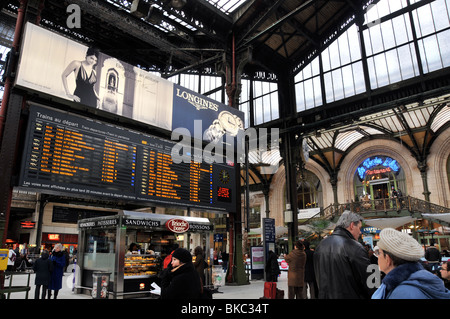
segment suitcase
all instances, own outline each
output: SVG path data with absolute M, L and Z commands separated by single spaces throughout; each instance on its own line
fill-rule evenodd
M 277 289 L 276 286 L 276 282 L 265 282 L 264 285 L 264 298 L 269 299 L 276 299 L 276 293 Z

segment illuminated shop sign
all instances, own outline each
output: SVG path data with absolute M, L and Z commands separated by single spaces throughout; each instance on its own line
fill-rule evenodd
M 381 173 L 393 172 L 397 172 L 401 169 L 397 161 L 389 157 L 375 157 L 371 157 L 366 159 L 362 163 L 357 169 L 358 176 L 362 180 L 368 175 L 373 175 Z
M 48 234 L 48 240 L 57 241 L 61 240 L 60 239 L 60 234 Z

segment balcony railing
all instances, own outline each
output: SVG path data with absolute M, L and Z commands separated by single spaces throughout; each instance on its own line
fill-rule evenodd
M 412 213 L 422 213 L 433 214 L 450 213 L 450 208 L 438 205 L 416 198 L 409 196 L 403 196 L 405 197 L 395 198 L 379 199 L 363 201 L 334 205 L 333 204 L 323 209 L 321 216 L 325 218 L 330 218 L 339 216 L 346 210 L 361 214 L 366 213 L 370 213 L 385 212 L 407 210 Z

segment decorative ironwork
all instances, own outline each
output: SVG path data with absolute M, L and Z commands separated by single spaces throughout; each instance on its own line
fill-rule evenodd
M 406 210 L 413 214 L 415 213 L 436 214 L 450 213 L 450 208 L 438 205 L 416 198 L 408 196 L 397 198 L 393 198 L 379 199 L 348 203 L 336 205 L 332 204 L 322 210 L 321 217 L 328 219 L 330 219 L 340 215 L 346 210 L 361 214 L 367 213 L 392 212 L 394 211 L 399 212 L 402 210 Z

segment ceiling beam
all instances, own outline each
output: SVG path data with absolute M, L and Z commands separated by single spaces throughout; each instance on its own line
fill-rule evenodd
M 309 0 L 304 3 L 289 13 L 284 16 L 267 28 L 249 39 L 243 42 L 237 49 L 245 48 L 250 45 L 251 45 L 256 41 L 267 34 L 281 27 L 283 23 L 289 19 L 305 9 L 314 3 L 314 0 Z
M 178 46 L 168 41 L 162 33 L 157 31 L 154 27 L 141 21 L 127 12 L 108 4 L 104 1 L 78 0 L 71 0 L 71 3 L 78 5 L 83 10 L 88 13 L 97 17 L 101 17 L 106 22 L 113 21 L 116 27 L 125 31 L 140 40 L 159 48 L 162 51 L 173 55 L 189 63 L 194 63 L 198 60 L 197 56 L 179 50 Z

